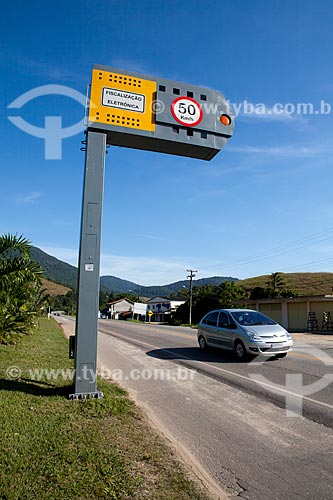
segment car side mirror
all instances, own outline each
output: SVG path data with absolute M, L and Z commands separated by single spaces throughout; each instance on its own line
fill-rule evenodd
M 237 329 L 237 325 L 234 323 L 230 323 L 229 325 L 229 329 L 233 330 Z

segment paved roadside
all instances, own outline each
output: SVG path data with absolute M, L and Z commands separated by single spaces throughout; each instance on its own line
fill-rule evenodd
M 75 318 L 66 317 L 62 316 L 52 316 L 62 328 L 65 338 L 70 338 L 68 337 L 75 334 Z
M 298 343 L 319 344 L 332 344 L 333 347 L 333 333 L 317 333 L 303 332 L 301 333 L 291 333 L 292 337 L 294 340 L 296 347 Z

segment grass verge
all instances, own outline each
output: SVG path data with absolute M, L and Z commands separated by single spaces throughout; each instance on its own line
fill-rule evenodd
M 0 346 L 0 384 L 1 394 L 0 421 L 0 498 L 4 500 L 37 500 L 130 499 L 209 499 L 197 483 L 192 480 L 172 452 L 157 433 L 149 427 L 142 413 L 127 396 L 126 392 L 114 384 L 99 381 L 99 387 L 105 394 L 104 400 L 70 401 L 65 398 L 72 391 L 71 380 L 65 382 L 63 377 L 50 380 L 45 372 L 35 380 L 34 369 L 69 370 L 73 368 L 73 362 L 68 359 L 68 343 L 63 337 L 61 329 L 54 320 L 42 320 L 37 334 L 25 337 L 15 346 Z M 14 366 L 21 371 L 20 377 L 16 379 L 9 378 L 8 369 Z

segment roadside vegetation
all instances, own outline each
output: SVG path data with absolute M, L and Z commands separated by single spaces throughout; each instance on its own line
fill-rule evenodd
M 248 295 L 243 289 L 232 282 L 223 282 L 220 286 L 209 285 L 198 287 L 193 287 L 192 310 L 192 324 L 198 323 L 205 314 L 211 310 L 222 308 L 230 308 L 235 307 L 235 301 L 246 299 Z M 179 306 L 172 316 L 172 324 L 178 325 L 183 324 L 187 324 L 189 319 L 189 303 L 187 300 L 185 303 Z
M 32 260 L 30 254 L 31 245 L 29 241 L 21 236 L 7 234 L 0 236 L 0 343 L 6 343 L 13 342 L 17 336 L 27 334 L 35 330 L 38 324 L 38 318 L 47 298 L 41 285 L 42 271 L 41 267 Z
M 189 478 L 188 472 L 158 434 L 149 426 L 141 412 L 128 397 L 125 391 L 114 384 L 99 380 L 99 389 L 104 392 L 105 398 L 100 400 L 70 401 L 66 397 L 72 391 L 71 380 L 66 381 L 63 377 L 51 378 L 46 370 L 71 370 L 74 364 L 68 357 L 68 345 L 56 321 L 43 318 L 37 331 L 32 335 L 23 337 L 16 345 L 0 345 L 0 386 L 1 390 L 0 433 L 1 448 L 0 457 L 0 498 L 8 500 L 43 500 L 146 499 L 209 499 L 195 480 Z M 35 368 L 44 371 L 34 372 Z M 8 370 L 14 366 L 16 371 Z M 18 378 L 10 378 L 10 374 Z
M 57 295 L 49 298 L 50 305 L 54 311 L 62 311 L 66 314 L 71 315 L 76 315 L 77 299 L 77 295 L 76 290 L 70 290 L 65 294 Z
M 268 278 L 266 282 L 261 283 L 266 286 L 256 286 L 250 291 L 249 298 L 253 300 L 259 299 L 272 298 L 294 298 L 298 296 L 298 292 L 286 286 L 286 282 L 283 273 L 276 272 L 271 274 Z

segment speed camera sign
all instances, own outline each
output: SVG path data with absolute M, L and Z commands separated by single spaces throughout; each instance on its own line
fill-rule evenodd
M 203 115 L 202 109 L 198 102 L 194 99 L 186 96 L 182 96 L 177 98 L 172 102 L 171 107 L 171 111 L 173 116 L 176 121 L 182 125 L 189 126 L 196 126 L 201 122 Z
M 170 154 L 209 161 L 223 148 L 232 135 L 234 127 L 233 111 L 223 94 L 212 89 L 124 70 L 94 64 L 90 89 L 87 135 L 84 141 L 86 153 L 81 225 L 77 314 L 76 323 L 75 368 L 75 391 L 69 398 L 82 400 L 90 398 L 99 398 L 103 396 L 96 386 L 97 360 L 98 304 L 95 300 L 99 291 L 100 245 L 105 154 L 107 145 L 132 148 Z M 151 309 L 148 313 L 149 318 L 155 318 Z
M 185 156 L 209 161 L 222 149 L 233 134 L 234 124 L 232 109 L 222 94 L 214 90 L 185 83 L 103 66 L 95 65 L 92 74 L 92 82 L 89 103 L 88 128 L 107 133 L 107 144 L 111 145 Z

